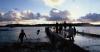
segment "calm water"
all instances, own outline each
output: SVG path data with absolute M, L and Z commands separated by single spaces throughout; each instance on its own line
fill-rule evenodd
M 78 30 L 82 32 L 83 31 L 88 33 L 99 34 L 100 36 L 100 27 L 76 27 L 77 29 Z
M 6 27 L 4 28 L 0 27 L 0 29 L 2 29 L 4 30 L 0 30 L 0 43 L 4 42 L 8 42 L 12 43 L 13 42 L 17 42 L 18 41 L 18 37 L 21 29 L 24 29 L 28 39 L 24 38 L 24 41 L 28 42 L 26 41 L 37 42 L 49 42 L 49 40 L 46 35 L 45 32 L 44 27 L 20 27 L 10 28 Z M 79 46 L 84 48 L 85 49 L 90 50 L 92 52 L 100 52 L 100 38 L 96 38 L 90 37 L 82 36 L 78 34 L 78 35 L 75 36 L 75 44 L 79 45 Z M 79 31 L 82 31 L 96 34 L 100 34 L 100 27 L 77 27 L 78 32 Z M 39 28 L 41 30 L 39 35 L 36 34 L 36 33 Z M 36 40 L 39 38 L 40 38 L 40 40 Z M 8 30 L 5 30 L 6 29 Z
M 100 52 L 100 38 L 93 37 L 81 36 L 79 33 L 75 38 L 75 44 L 79 45 L 80 46 L 87 50 L 89 50 L 91 52 Z M 97 34 L 100 35 L 100 27 L 77 27 L 77 30 L 82 32 L 83 31 L 89 33 Z
M 37 42 L 35 41 L 44 42 L 48 42 L 49 41 L 45 33 L 43 32 L 45 31 L 43 27 L 18 27 L 12 28 L 4 27 L 6 28 L 2 28 L 0 29 L 4 29 L 0 31 L 0 42 L 14 42 L 18 41 L 18 37 L 22 28 L 23 30 L 24 28 L 25 34 L 26 32 L 27 40 L 24 36 L 24 41 L 28 42 L 26 41 Z M 38 29 L 40 29 L 41 30 L 39 35 L 36 34 Z M 40 38 L 40 40 L 36 40 L 39 39 Z M 8 30 L 5 30 L 6 29 Z

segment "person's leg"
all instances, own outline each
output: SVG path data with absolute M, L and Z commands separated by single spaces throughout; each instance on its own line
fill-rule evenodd
M 74 37 L 72 35 L 72 40 L 74 40 Z
M 21 45 L 23 42 L 23 38 L 21 38 Z
M 22 38 L 22 42 L 23 44 L 23 40 Z

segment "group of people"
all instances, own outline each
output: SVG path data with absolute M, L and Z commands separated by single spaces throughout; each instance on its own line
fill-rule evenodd
M 65 38 L 69 38 L 70 40 L 74 40 L 74 38 L 76 34 L 76 30 L 75 26 L 73 27 L 72 28 L 71 24 L 67 30 L 66 22 L 64 22 L 63 25 L 58 25 L 58 24 L 57 22 L 55 27 L 56 33 L 62 33 L 64 31 L 68 33 L 63 33 Z M 22 29 L 18 39 L 19 39 L 22 44 L 23 42 L 24 35 L 26 38 L 27 38 L 25 33 L 23 29 Z M 40 31 L 41 30 L 37 30 L 37 35 L 39 35 Z
M 21 32 L 20 32 L 18 40 L 20 40 L 21 45 L 23 42 L 24 37 L 26 37 L 26 39 L 27 39 L 26 35 L 23 29 L 21 29 Z M 37 35 L 39 35 L 40 31 L 41 30 L 37 30 Z
M 71 26 L 68 27 L 70 28 L 66 31 L 68 32 L 67 38 L 71 39 L 69 40 L 74 40 L 74 38 L 76 34 L 76 28 Z
M 56 21 L 56 23 L 55 27 L 56 31 L 56 33 L 62 33 L 60 32 L 64 29 L 65 31 L 66 27 L 66 22 L 64 20 L 64 23 L 59 25 Z
M 76 29 L 74 25 L 74 27 L 70 25 L 68 26 L 66 26 L 66 22 L 64 22 L 64 23 L 59 25 L 56 21 L 56 23 L 55 27 L 56 33 L 64 34 L 64 35 L 65 38 L 69 38 L 70 40 L 74 40 L 75 34 L 76 36 Z M 67 28 L 68 27 L 70 28 Z M 64 32 L 63 33 L 63 31 L 64 31 Z M 67 33 L 64 33 L 65 32 Z

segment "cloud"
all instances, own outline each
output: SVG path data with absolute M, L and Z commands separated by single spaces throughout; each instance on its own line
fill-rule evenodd
M 49 14 L 46 13 L 46 14 L 35 13 L 35 14 L 30 10 L 26 10 L 22 11 L 16 10 L 15 9 L 10 11 L 4 12 L 0 12 L 0 23 L 3 24 L 7 24 L 11 23 L 12 24 L 19 23 L 20 25 L 20 23 L 24 24 L 31 23 L 33 24 L 35 21 L 35 24 L 42 23 L 40 24 L 45 23 L 52 23 L 52 21 L 56 21 L 69 20 L 68 18 L 69 12 L 66 10 L 62 11 L 54 8 L 50 10 Z
M 34 14 L 31 10 L 26 10 L 22 11 L 14 10 L 16 9 L 3 13 L 5 14 L 0 13 L 0 21 L 16 21 L 26 20 L 30 20 L 34 19 L 32 20 L 36 19 L 37 20 L 42 19 L 46 19 L 48 21 L 57 21 L 58 20 L 59 21 L 64 20 L 68 20 L 68 18 L 69 12 L 66 10 L 62 11 L 54 8 L 52 9 L 51 10 L 48 17 L 48 15 L 42 15 L 39 13 Z
M 8 12 L 4 14 L 3 18 L 10 21 L 13 21 L 17 19 L 22 19 L 20 18 L 21 16 L 20 12 L 14 11 L 8 11 Z
M 19 11 L 14 9 L 12 10 L 4 13 L 0 13 L 0 21 L 16 21 L 27 20 L 34 19 L 38 19 L 39 17 L 38 18 L 36 14 L 35 14 L 30 10 Z
M 1 21 L 3 14 L 4 13 L 0 12 L 0 21 Z
M 32 19 L 36 19 L 36 15 L 30 10 L 25 10 L 21 12 L 22 17 L 21 15 L 22 20 L 27 20 Z
M 3 15 L 1 15 L 0 20 L 1 21 L 13 21 L 17 19 L 21 19 L 20 16 L 21 18 L 21 13 L 19 11 L 15 10 L 13 10 L 3 13 Z
M 66 11 L 61 11 L 54 8 L 50 11 L 50 16 L 47 20 L 53 21 L 57 21 L 68 20 L 68 18 L 69 12 L 65 10 Z
M 87 15 L 82 17 L 79 19 L 78 20 L 78 21 L 87 22 L 95 22 L 100 21 L 100 14 L 94 13 L 91 13 L 87 14 Z
M 56 7 L 62 5 L 65 0 L 43 0 L 44 4 L 50 7 Z

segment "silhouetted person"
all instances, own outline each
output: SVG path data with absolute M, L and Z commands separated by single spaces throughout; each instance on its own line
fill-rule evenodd
M 64 31 L 64 39 L 65 37 L 66 39 L 67 35 Z
M 49 31 L 49 27 L 45 27 L 45 31 L 47 35 L 50 34 Z
M 55 25 L 56 29 L 56 33 L 58 33 L 58 22 L 56 22 L 56 27 Z
M 40 31 L 41 30 L 37 30 L 37 35 L 39 35 Z
M 76 29 L 74 25 L 73 31 L 74 29 L 74 38 L 76 34 Z
M 19 37 L 20 43 L 24 43 L 23 42 L 24 35 L 26 38 L 26 35 L 23 29 L 22 29 L 20 34 Z
M 59 26 L 59 33 L 61 33 L 63 28 L 62 26 Z
M 66 30 L 66 21 L 64 21 L 64 30 Z
M 74 36 L 74 31 L 72 27 L 73 26 L 69 26 L 68 32 L 68 36 L 67 36 L 70 40 L 74 40 L 73 34 Z

